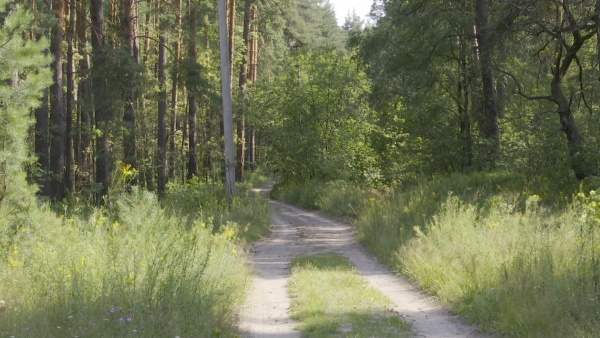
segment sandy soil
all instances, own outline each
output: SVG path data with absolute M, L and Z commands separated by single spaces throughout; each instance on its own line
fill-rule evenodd
M 324 217 L 318 213 L 304 210 L 279 202 L 271 201 L 273 224 L 271 236 L 253 245 L 251 249 L 251 261 L 257 273 L 250 290 L 247 301 L 240 313 L 240 332 L 243 337 L 278 337 L 285 338 L 300 337 L 300 333 L 293 328 L 297 324 L 289 318 L 290 301 L 286 287 L 290 272 L 289 263 L 293 257 L 300 255 L 334 252 L 347 256 L 356 267 L 359 274 L 363 275 L 372 285 L 390 298 L 394 304 L 392 309 L 404 320 L 412 324 L 414 332 L 420 337 L 483 337 L 475 327 L 466 325 L 429 297 L 425 295 L 413 284 L 407 280 L 394 274 L 388 269 L 379 263 L 357 242 L 350 226 Z

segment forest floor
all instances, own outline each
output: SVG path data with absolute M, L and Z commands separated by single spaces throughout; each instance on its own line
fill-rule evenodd
M 368 280 L 369 284 L 384 293 L 393 303 L 391 310 L 396 312 L 400 318 L 411 324 L 414 332 L 420 337 L 484 337 L 476 327 L 467 325 L 431 298 L 420 291 L 418 287 L 404 278 L 393 273 L 381 264 L 356 241 L 355 234 L 351 226 L 325 217 L 317 212 L 300 209 L 290 205 L 271 200 L 273 225 L 271 235 L 267 238 L 252 245 L 250 260 L 256 272 L 246 302 L 240 313 L 240 332 L 242 337 L 287 338 L 300 337 L 301 333 L 293 328 L 298 324 L 289 317 L 290 300 L 287 288 L 290 272 L 290 262 L 295 256 L 333 252 L 346 256 L 356 267 L 356 271 Z M 264 194 L 270 192 L 271 185 L 261 189 Z

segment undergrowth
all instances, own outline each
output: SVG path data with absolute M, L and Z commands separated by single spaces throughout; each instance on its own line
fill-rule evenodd
M 310 184 L 319 188 L 315 204 L 327 213 L 337 217 L 344 210 L 343 214 L 352 216 L 361 241 L 381 260 L 410 278 L 459 313 L 491 332 L 518 337 L 591 337 L 600 330 L 600 198 L 596 193 L 570 195 L 546 191 L 536 194 L 520 176 L 508 173 L 488 173 L 471 175 L 454 175 L 425 182 L 408 188 L 377 192 L 336 184 Z
M 239 194 L 230 209 L 204 185 L 197 182 L 184 187 L 171 187 L 163 202 L 159 202 L 154 194 L 134 189 L 113 199 L 110 205 L 97 209 L 77 205 L 65 206 L 64 212 L 57 214 L 49 208 L 32 206 L 26 214 L 21 216 L 19 226 L 2 225 L 2 252 L 0 256 L 0 336 L 31 337 L 126 337 L 130 336 L 157 337 L 235 337 L 235 309 L 242 301 L 249 276 L 243 244 L 266 233 L 269 222 L 268 204 L 245 193 Z

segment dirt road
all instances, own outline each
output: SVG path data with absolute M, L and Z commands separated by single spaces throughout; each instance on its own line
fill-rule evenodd
M 334 252 L 347 256 L 357 268 L 357 272 L 366 278 L 372 286 L 378 289 L 390 298 L 394 304 L 393 309 L 403 319 L 412 324 L 414 332 L 421 337 L 482 337 L 475 328 L 462 323 L 430 298 L 420 292 L 418 288 L 406 280 L 393 274 L 390 270 L 380 264 L 357 242 L 350 226 L 326 218 L 315 212 L 306 211 L 283 203 L 272 201 L 273 230 L 270 237 L 253 245 L 251 259 L 257 274 L 249 293 L 247 301 L 240 314 L 240 329 L 243 337 L 287 338 L 300 337 L 300 333 L 293 329 L 296 323 L 289 318 L 288 311 L 290 303 L 286 287 L 290 272 L 289 265 L 292 258 L 300 255 Z

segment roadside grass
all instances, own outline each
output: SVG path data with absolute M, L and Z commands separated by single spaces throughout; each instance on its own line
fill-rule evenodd
M 387 309 L 391 303 L 389 299 L 377 290 L 369 286 L 365 279 L 357 274 L 354 267 L 347 258 L 333 253 L 327 253 L 318 255 L 298 257 L 292 261 L 292 273 L 289 285 L 292 299 L 291 318 L 301 321 L 297 328 L 307 337 L 413 337 L 409 324 L 399 319 L 397 314 Z
M 395 256 L 400 271 L 414 279 L 426 290 L 433 293 L 472 321 L 482 323 L 486 330 L 516 337 L 583 337 L 592 336 L 600 330 L 600 230 L 598 226 L 598 213 L 578 203 L 566 211 L 555 213 L 540 206 L 535 196 L 527 200 L 527 211 L 514 213 L 508 204 L 494 205 L 488 213 L 483 214 L 472 205 L 463 203 L 454 198 L 449 199 L 426 229 L 418 230 L 418 236 L 399 250 Z
M 163 202 L 152 193 L 136 190 L 120 194 L 112 200 L 110 205 L 99 209 L 76 205 L 65 206 L 65 211 L 58 215 L 47 207 L 33 207 L 20 217 L 20 224 L 3 224 L 0 259 L 0 337 L 226 337 L 236 337 L 236 309 L 243 302 L 246 287 L 251 274 L 247 267 L 243 244 L 266 233 L 271 219 L 267 202 L 242 192 L 230 208 L 206 186 L 194 182 L 186 187 L 171 187 Z
M 335 216 L 349 205 L 360 205 L 354 222 L 361 241 L 382 261 L 411 279 L 459 313 L 491 332 L 502 335 L 520 337 L 594 337 L 600 330 L 600 196 L 595 193 L 578 194 L 565 197 L 546 190 L 539 196 L 529 188 L 520 176 L 508 173 L 488 173 L 471 175 L 454 175 L 400 190 L 376 193 L 365 190 L 338 186 L 334 189 L 327 189 L 327 184 L 320 184 L 317 200 L 322 202 L 322 210 Z
M 234 197 L 232 204 L 228 206 L 225 197 L 225 191 L 221 184 L 210 182 L 205 182 L 195 179 L 184 185 L 171 186 L 166 196 L 161 202 L 170 215 L 185 218 L 188 226 L 193 225 L 196 219 L 201 219 L 207 227 L 218 233 L 226 229 L 234 229 L 237 238 L 247 243 L 253 242 L 269 234 L 270 226 L 270 209 L 268 201 L 261 197 L 251 193 L 251 187 L 255 184 L 260 184 L 267 180 L 265 176 L 250 175 L 249 180 L 242 184 L 238 185 L 238 194 Z

